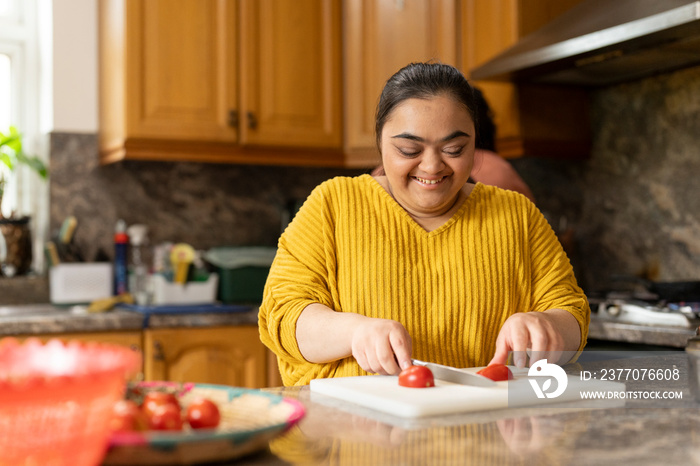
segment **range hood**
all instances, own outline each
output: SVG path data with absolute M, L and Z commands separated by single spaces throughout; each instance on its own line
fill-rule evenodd
M 700 1 L 680 0 L 585 0 L 540 29 L 523 38 L 515 45 L 496 57 L 471 71 L 471 80 L 502 80 L 554 84 L 567 84 L 585 86 L 604 86 L 637 79 L 658 73 L 700 64 Z

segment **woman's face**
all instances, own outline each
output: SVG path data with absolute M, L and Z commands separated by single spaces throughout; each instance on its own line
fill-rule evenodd
M 445 94 L 425 99 L 408 99 L 397 106 L 389 116 L 382 130 L 381 143 L 383 165 L 392 194 L 398 203 L 414 217 L 436 217 L 447 213 L 455 203 L 459 193 L 469 178 L 473 164 L 475 143 L 475 124 L 465 106 Z

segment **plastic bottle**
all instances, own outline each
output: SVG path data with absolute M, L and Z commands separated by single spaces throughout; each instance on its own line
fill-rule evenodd
M 128 248 L 129 238 L 126 232 L 126 223 L 121 219 L 117 221 L 115 229 L 114 241 L 115 245 L 114 270 L 114 295 L 119 295 L 128 292 Z
M 127 232 L 130 239 L 131 255 L 131 260 L 129 270 L 129 288 L 137 304 L 141 306 L 146 306 L 150 304 L 150 292 L 148 268 L 145 261 L 144 252 L 144 248 L 147 243 L 148 226 L 140 224 L 135 224 L 128 227 Z

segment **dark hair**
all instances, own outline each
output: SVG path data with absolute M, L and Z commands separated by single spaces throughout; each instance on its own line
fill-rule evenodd
M 477 106 L 473 88 L 460 71 L 450 65 L 435 63 L 411 63 L 398 71 L 387 81 L 381 94 L 377 108 L 375 122 L 375 130 L 377 146 L 381 154 L 381 136 L 383 128 L 392 111 L 402 102 L 412 98 L 425 99 L 442 94 L 447 94 L 465 106 L 473 121 L 478 135 L 478 119 Z
M 476 104 L 477 116 L 479 123 L 476 140 L 476 148 L 488 150 L 495 152 L 496 127 L 493 120 L 493 114 L 491 109 L 482 92 L 477 87 L 473 87 Z

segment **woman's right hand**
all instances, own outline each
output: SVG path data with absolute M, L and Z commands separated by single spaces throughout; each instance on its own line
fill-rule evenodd
M 405 328 L 401 323 L 392 320 L 376 318 L 364 318 L 353 330 L 351 343 L 352 355 L 364 371 L 386 375 L 394 375 L 411 365 L 412 342 L 410 336 Z

